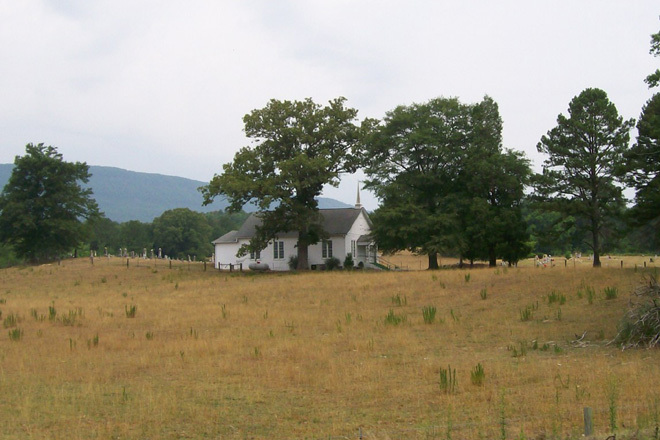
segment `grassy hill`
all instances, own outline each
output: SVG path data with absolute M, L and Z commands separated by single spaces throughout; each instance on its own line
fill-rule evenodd
M 167 210 L 177 208 L 187 208 L 200 212 L 208 212 L 222 210 L 228 205 L 224 200 L 218 200 L 208 206 L 202 206 L 202 197 L 197 188 L 208 183 L 180 177 L 130 171 L 118 168 L 101 166 L 90 166 L 91 177 L 89 185 L 94 190 L 94 196 L 101 210 L 112 220 L 119 222 L 134 220 L 145 222 L 150 222 Z M 0 164 L 0 188 L 4 186 L 9 178 L 13 164 Z M 348 205 L 333 199 L 320 198 L 319 203 L 321 208 L 347 207 Z
M 651 439 L 659 422 L 660 350 L 625 349 L 607 343 L 614 337 L 633 288 L 655 267 L 642 268 L 642 259 L 611 260 L 609 267 L 592 269 L 588 260 L 536 269 L 528 262 L 521 268 L 393 272 L 321 272 L 277 274 L 226 273 L 204 268 L 202 264 L 146 260 L 97 258 L 92 265 L 89 259 L 67 260 L 58 265 L 0 270 L 0 306 L 5 329 L 0 338 L 0 382 L 3 398 L 0 408 L 0 432 L 3 438 L 169 438 L 284 439 L 304 438 L 425 439 L 580 439 L 583 431 L 583 407 L 593 408 L 596 438 L 603 439 L 616 428 L 617 439 Z

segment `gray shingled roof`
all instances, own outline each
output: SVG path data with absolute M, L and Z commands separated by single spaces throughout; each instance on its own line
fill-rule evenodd
M 338 209 L 320 209 L 319 212 L 323 219 L 323 228 L 330 236 L 343 235 L 347 234 L 357 218 L 364 209 L 354 208 L 340 208 Z M 236 239 L 248 239 L 253 237 L 255 232 L 255 227 L 262 222 L 256 213 L 252 213 L 246 220 L 239 230 L 228 233 L 217 239 L 214 243 L 220 242 L 224 243 L 228 242 L 235 242 Z M 278 234 L 278 238 L 297 237 L 297 232 L 290 231 Z M 232 232 L 236 234 L 228 237 Z M 366 219 L 370 222 L 368 215 Z M 231 241 L 225 240 L 231 239 Z
M 212 242 L 212 244 L 225 243 L 236 243 L 237 241 L 237 235 L 238 231 L 234 230 L 232 230 Z

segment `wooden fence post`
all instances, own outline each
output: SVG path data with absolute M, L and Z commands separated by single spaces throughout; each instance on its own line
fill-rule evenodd
M 589 437 L 589 436 L 593 435 L 593 411 L 591 407 L 584 407 L 584 433 L 585 437 Z

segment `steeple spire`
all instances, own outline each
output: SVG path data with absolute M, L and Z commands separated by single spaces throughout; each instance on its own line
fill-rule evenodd
M 360 182 L 358 179 L 357 184 L 357 198 L 355 206 L 355 209 L 361 209 L 362 207 L 362 205 L 360 201 Z

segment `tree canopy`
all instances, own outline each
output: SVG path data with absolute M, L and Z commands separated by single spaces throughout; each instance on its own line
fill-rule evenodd
M 650 54 L 656 57 L 660 56 L 660 32 L 651 35 L 651 45 Z M 645 81 L 649 86 L 650 88 L 657 87 L 660 83 L 660 69 L 656 69 L 656 71 L 646 77 Z
M 321 222 L 316 198 L 326 184 L 337 186 L 342 173 L 354 173 L 360 164 L 360 140 L 370 121 L 357 125 L 357 110 L 345 107 L 345 98 L 332 99 L 324 108 L 308 98 L 302 101 L 285 101 L 271 100 L 264 108 L 254 110 L 243 118 L 246 136 L 254 140 L 255 145 L 243 148 L 235 155 L 232 162 L 224 165 L 222 174 L 215 175 L 208 185 L 201 188 L 205 205 L 218 196 L 225 196 L 230 203 L 228 211 L 239 212 L 246 203 L 255 204 L 262 222 L 249 246 L 241 248 L 240 253 L 261 250 L 279 233 L 295 230 L 298 234 L 298 269 L 308 269 L 307 247 L 325 237 Z
M 33 262 L 45 261 L 57 258 L 75 248 L 85 239 L 88 232 L 84 221 L 98 215 L 98 207 L 92 196 L 92 189 L 81 187 L 81 183 L 87 183 L 90 177 L 87 164 L 78 162 L 72 163 L 64 161 L 62 156 L 54 147 L 41 144 L 35 145 L 30 143 L 26 145 L 26 154 L 15 158 L 13 171 L 7 184 L 0 195 L 0 240 L 12 246 L 15 253 L 19 256 Z
M 479 104 L 467 105 L 454 98 L 438 98 L 425 103 L 398 107 L 387 113 L 383 122 L 369 138 L 366 171 L 369 177 L 366 187 L 373 188 L 382 203 L 373 215 L 374 233 L 381 249 L 391 252 L 407 249 L 429 255 L 429 268 L 437 268 L 437 254 L 441 252 L 455 252 L 469 259 L 485 257 L 493 264 L 497 255 L 514 262 L 526 253 L 519 240 L 525 240 L 526 228 L 517 205 L 522 197 L 524 185 L 529 175 L 529 164 L 521 154 L 503 150 L 501 143 L 502 124 L 497 104 L 487 96 Z
M 449 237 L 456 237 L 457 216 L 451 202 L 459 187 L 458 178 L 470 131 L 469 109 L 456 98 L 437 98 L 426 103 L 407 106 L 399 106 L 387 113 L 382 123 L 368 139 L 366 172 L 369 177 L 365 185 L 374 191 L 381 201 L 381 206 L 373 215 L 374 228 L 373 232 L 381 249 L 390 252 L 407 249 L 429 255 L 429 268 L 437 268 L 437 254 L 450 248 L 455 248 L 457 242 Z
M 153 226 L 153 239 L 155 244 L 161 248 L 163 256 L 182 259 L 195 256 L 200 260 L 205 258 L 213 251 L 209 238 L 211 233 L 211 229 L 204 214 L 192 211 L 187 208 L 178 208 L 166 211 L 162 215 L 154 219 Z
M 636 204 L 631 213 L 635 224 L 642 224 L 646 222 L 653 222 L 656 230 L 656 234 L 660 236 L 660 106 L 660 94 L 655 94 L 644 106 L 637 124 L 638 135 L 637 141 L 626 155 L 629 181 L 636 189 L 635 200 Z
M 623 180 L 625 173 L 624 153 L 628 150 L 629 132 L 634 123 L 633 119 L 624 121 L 604 91 L 589 87 L 569 102 L 569 116 L 558 115 L 557 126 L 543 136 L 537 146 L 538 151 L 548 155 L 543 164 L 543 173 L 535 178 L 535 196 L 543 202 L 542 209 L 560 212 L 567 216 L 586 218 L 585 226 L 591 236 L 590 244 L 594 255 L 593 266 L 600 267 L 601 237 L 604 229 L 611 221 L 620 216 L 624 205 L 622 186 L 615 184 Z

